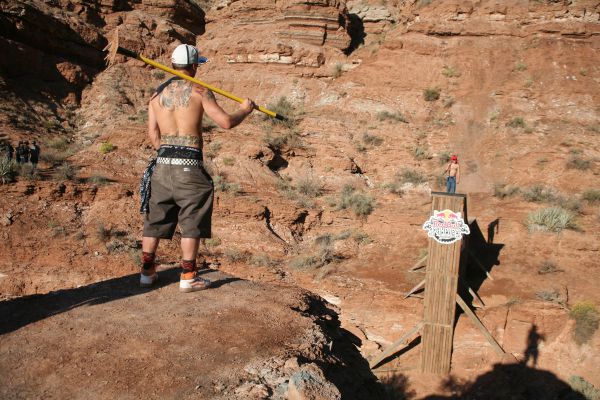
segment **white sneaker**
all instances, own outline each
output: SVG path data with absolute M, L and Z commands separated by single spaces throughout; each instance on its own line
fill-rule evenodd
M 144 288 L 151 287 L 158 279 L 158 275 L 156 272 L 152 275 L 144 275 L 142 272 L 140 275 L 140 287 Z
M 211 286 L 212 282 L 210 280 L 197 276 L 192 279 L 183 280 L 185 279 L 180 279 L 180 283 L 179 290 L 182 292 L 193 292 L 207 289 Z

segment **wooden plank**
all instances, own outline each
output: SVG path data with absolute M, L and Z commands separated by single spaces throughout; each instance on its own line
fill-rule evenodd
M 422 341 L 423 349 L 421 355 L 421 372 L 443 374 L 449 373 L 452 351 L 453 329 L 456 307 L 455 297 L 457 292 L 462 240 L 449 244 L 442 244 L 430 238 L 429 243 L 426 276 Z M 432 193 L 432 215 L 434 210 L 441 211 L 447 209 L 464 214 L 465 195 L 450 195 L 443 193 Z
M 456 297 L 456 301 L 463 311 L 468 315 L 471 320 L 475 325 L 481 332 L 487 340 L 492 346 L 498 355 L 502 355 L 506 353 L 481 322 L 460 296 L 457 292 Z
M 415 292 L 420 289 L 420 288 L 424 286 L 425 282 L 425 279 L 424 279 L 420 282 L 414 287 L 405 295 L 403 299 L 405 299 L 410 296 Z
M 377 366 L 380 362 L 396 353 L 401 345 L 405 344 L 405 342 L 409 339 L 422 328 L 423 322 L 421 321 L 416 325 L 409 331 L 399 339 L 392 344 L 378 356 L 371 360 L 369 364 L 371 368 Z

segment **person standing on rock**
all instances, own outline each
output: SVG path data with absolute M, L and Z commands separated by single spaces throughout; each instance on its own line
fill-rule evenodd
M 29 148 L 30 154 L 30 161 L 34 169 L 36 169 L 39 161 L 40 151 L 40 147 L 35 140 L 32 144 Z
M 450 161 L 445 170 L 446 175 L 447 173 L 446 184 L 446 193 L 456 193 L 456 186 L 460 181 L 460 168 L 458 163 L 458 159 L 456 155 L 452 155 Z
M 151 143 L 158 151 L 154 166 L 151 162 L 142 179 L 142 211 L 144 215 L 144 224 L 142 246 L 142 267 L 140 282 L 141 287 L 151 287 L 157 279 L 155 256 L 160 239 L 171 239 L 178 223 L 181 231 L 182 271 L 180 279 L 180 292 L 191 292 L 208 288 L 212 282 L 197 275 L 196 260 L 200 239 L 211 237 L 211 223 L 214 189 L 212 179 L 202 166 L 202 120 L 204 112 L 221 128 L 230 129 L 240 124 L 257 106 L 251 99 L 245 99 L 234 113 L 228 114 L 218 104 L 212 91 L 176 76 L 162 84 L 152 96 L 148 108 L 148 136 Z M 189 76 L 195 76 L 198 66 L 208 61 L 195 46 L 183 44 L 174 49 L 171 60 L 173 68 Z

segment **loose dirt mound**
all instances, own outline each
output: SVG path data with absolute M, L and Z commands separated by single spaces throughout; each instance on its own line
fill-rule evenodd
M 178 276 L 174 270 L 161 271 L 160 284 L 153 290 L 137 289 L 137 274 L 74 289 L 56 291 L 45 295 L 29 296 L 1 303 L 0 356 L 3 360 L 0 371 L 3 381 L 0 396 L 5 399 L 34 397 L 57 398 L 204 398 L 219 399 L 280 398 L 298 395 L 297 399 L 320 398 L 379 398 L 381 394 L 365 362 L 347 339 L 339 334 L 337 316 L 318 298 L 296 288 L 275 287 L 246 281 L 209 270 L 203 275 L 217 282 L 213 289 L 191 294 L 179 294 L 176 283 Z

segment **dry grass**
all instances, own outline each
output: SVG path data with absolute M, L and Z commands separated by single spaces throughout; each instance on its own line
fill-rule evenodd
M 591 303 L 587 302 L 579 303 L 573 306 L 570 311 L 570 315 L 575 321 L 575 329 L 573 333 L 573 337 L 576 343 L 580 345 L 589 341 L 598 329 L 600 321 L 600 314 L 595 306 Z

